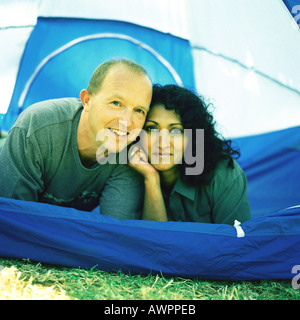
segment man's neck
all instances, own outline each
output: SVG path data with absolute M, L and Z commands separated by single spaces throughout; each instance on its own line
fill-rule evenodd
M 77 146 L 80 159 L 82 163 L 85 167 L 89 168 L 94 165 L 97 161 L 96 156 L 96 146 L 91 144 L 91 139 L 88 132 L 86 123 L 87 121 L 86 115 L 84 111 L 83 109 L 83 111 L 80 118 L 77 131 Z

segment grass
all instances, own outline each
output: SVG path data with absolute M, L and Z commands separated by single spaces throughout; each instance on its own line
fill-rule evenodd
M 45 265 L 27 260 L 0 259 L 0 299 L 40 299 L 48 300 L 62 299 L 91 300 L 300 300 L 300 290 L 293 289 L 290 281 L 272 281 L 268 280 L 254 281 L 211 281 L 200 279 L 188 279 L 149 275 L 131 275 L 120 272 L 112 273 L 94 269 L 89 270 L 59 266 Z

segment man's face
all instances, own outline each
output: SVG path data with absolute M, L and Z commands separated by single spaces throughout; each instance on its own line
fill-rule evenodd
M 88 97 L 83 108 L 88 112 L 90 138 L 95 140 L 97 147 L 104 146 L 110 152 L 114 153 L 122 150 L 136 138 L 144 124 L 147 113 L 148 113 L 152 95 L 152 84 L 147 76 L 138 74 L 132 71 L 127 67 L 123 65 L 115 65 L 110 69 L 103 82 L 100 89 L 97 93 L 92 95 L 87 92 Z

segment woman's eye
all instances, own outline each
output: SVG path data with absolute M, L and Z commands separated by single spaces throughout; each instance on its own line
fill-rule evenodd
M 173 128 L 170 130 L 170 134 L 180 135 L 184 133 L 183 132 L 181 129 L 177 128 Z
M 159 129 L 157 127 L 153 126 L 148 126 L 148 128 L 147 126 L 145 130 L 148 132 L 159 132 Z
M 116 101 L 114 101 L 111 103 L 115 106 L 120 106 L 120 102 Z

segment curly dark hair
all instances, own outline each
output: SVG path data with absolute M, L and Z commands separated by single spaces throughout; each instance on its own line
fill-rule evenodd
M 193 185 L 199 184 L 209 184 L 214 175 L 214 171 L 220 161 L 228 159 L 228 165 L 230 168 L 234 168 L 233 158 L 237 158 L 240 156 L 240 152 L 232 147 L 232 143 L 231 140 L 224 140 L 215 129 L 215 122 L 212 115 L 208 110 L 210 104 L 205 104 L 203 97 L 198 96 L 189 90 L 175 85 L 168 85 L 162 86 L 156 83 L 153 87 L 153 94 L 150 108 L 157 104 L 163 104 L 167 110 L 174 110 L 180 116 L 184 129 L 192 129 L 192 140 L 191 138 L 193 156 L 196 156 L 196 129 L 204 129 L 204 171 L 199 175 L 186 175 L 184 170 L 188 167 L 192 167 L 192 165 L 188 165 L 183 159 L 182 164 L 179 165 L 181 176 L 184 180 Z

